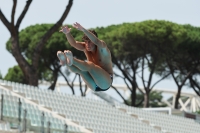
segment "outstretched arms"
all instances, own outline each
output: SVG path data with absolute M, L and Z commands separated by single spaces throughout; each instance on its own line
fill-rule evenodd
M 98 39 L 95 35 L 87 30 L 78 23 L 76 23 L 78 22 L 74 23 L 73 27 L 77 29 L 78 30 L 83 31 L 88 38 L 96 45 L 101 48 L 106 47 L 105 41 L 104 43 L 103 41 Z
M 75 40 L 71 34 L 70 35 L 71 28 L 66 27 L 68 26 L 63 26 L 60 31 L 61 32 L 63 32 L 66 36 L 67 39 L 71 46 L 79 50 L 84 51 L 85 49 L 84 43 L 82 42 L 75 41 Z

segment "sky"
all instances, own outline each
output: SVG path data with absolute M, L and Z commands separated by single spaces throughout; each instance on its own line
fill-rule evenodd
M 138 0 L 74 0 L 72 7 L 69 14 L 65 20 L 63 24 L 72 24 L 75 22 L 79 22 L 83 27 L 88 28 L 92 28 L 104 26 L 108 26 L 114 24 L 120 24 L 126 22 L 140 22 L 146 20 L 165 20 L 173 22 L 180 24 L 190 24 L 194 26 L 200 26 L 200 16 L 199 18 L 200 11 L 199 9 L 200 1 L 198 0 Z M 68 0 L 34 0 L 31 5 L 20 26 L 20 30 L 27 27 L 27 26 L 44 23 L 55 23 L 61 16 L 68 3 Z M 3 76 L 5 76 L 9 68 L 17 64 L 14 57 L 6 50 L 6 43 L 10 36 L 10 34 L 7 29 L 1 21 L 0 24 L 0 71 Z M 0 0 L 0 8 L 3 13 L 9 22 L 11 19 L 11 13 L 13 2 L 12 0 Z M 21 13 L 27 1 L 22 0 L 18 0 L 15 17 L 15 22 Z M 176 88 L 176 86 L 172 80 L 167 80 L 158 85 L 158 87 L 167 88 Z M 117 83 L 121 80 L 116 79 L 113 83 Z

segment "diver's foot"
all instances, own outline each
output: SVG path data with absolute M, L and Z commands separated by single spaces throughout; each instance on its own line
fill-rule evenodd
M 73 55 L 71 51 L 67 50 L 64 51 L 64 52 L 66 56 L 67 60 L 65 61 L 67 61 L 67 65 L 70 66 L 73 64 Z
M 57 54 L 58 59 L 59 57 L 60 63 L 62 66 L 66 64 L 66 59 L 65 55 L 62 51 L 58 51 Z

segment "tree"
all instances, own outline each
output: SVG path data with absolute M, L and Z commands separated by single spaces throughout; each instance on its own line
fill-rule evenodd
M 195 113 L 200 114 L 200 110 Z
M 163 102 L 162 103 L 163 95 L 162 97 L 162 92 L 151 91 L 149 95 L 149 107 L 165 107 L 168 105 L 166 104 Z M 137 95 L 136 103 L 137 101 L 138 103 L 142 101 L 143 101 L 138 107 L 142 108 L 143 106 L 144 108 L 145 103 L 143 99 L 144 99 L 144 95 L 141 93 L 136 93 Z M 131 98 L 129 97 L 126 102 L 125 104 L 130 105 L 131 105 Z
M 65 79 L 69 86 L 72 90 L 73 95 L 74 94 L 74 90 L 72 85 L 70 85 L 69 80 L 67 77 L 71 73 L 68 71 L 64 71 L 67 73 L 65 74 L 61 71 L 61 67 L 60 62 L 57 57 L 56 55 L 58 50 L 71 50 L 77 58 L 84 59 L 86 58 L 82 52 L 78 52 L 75 48 L 71 47 L 66 38 L 64 34 L 57 32 L 55 32 L 50 39 L 46 42 L 44 47 L 41 53 L 39 61 L 38 74 L 39 79 L 48 81 L 52 83 L 49 89 L 54 90 L 57 79 L 59 75 L 62 75 Z M 21 31 L 20 30 L 19 36 L 19 40 L 20 44 L 21 52 L 26 60 L 31 63 L 32 56 L 34 52 L 34 48 L 36 47 L 37 42 L 45 33 L 45 31 L 47 31 L 54 25 L 52 24 L 38 24 L 27 27 Z M 81 32 L 72 29 L 71 34 L 76 37 L 77 40 L 81 40 L 80 39 L 82 35 Z M 6 47 L 9 52 L 13 52 L 11 50 L 12 45 L 10 40 L 8 40 L 7 44 L 6 42 Z
M 194 90 L 197 95 L 200 96 L 200 84 L 198 80 L 196 79 L 198 78 L 196 78 L 193 76 L 195 75 L 189 77 L 189 84 L 190 82 L 189 87 L 190 87 Z M 195 79 L 193 79 L 193 77 L 195 78 Z M 198 74 L 198 76 L 199 76 L 199 75 Z
M 132 94 L 132 106 L 137 106 L 136 99 L 137 99 L 136 94 L 136 90 L 139 89 L 137 82 L 137 77 L 138 73 L 141 73 L 141 78 L 143 82 L 143 86 L 145 89 L 145 99 L 146 103 L 145 106 L 148 107 L 148 96 L 150 92 L 156 84 L 165 78 L 170 74 L 168 72 L 164 75 L 156 82 L 152 86 L 152 78 L 154 73 L 156 69 L 160 64 L 160 63 L 163 58 L 160 58 L 158 48 L 154 47 L 157 45 L 161 46 L 166 45 L 165 47 L 170 47 L 167 44 L 171 42 L 170 38 L 166 38 L 166 36 L 170 36 L 174 32 L 172 28 L 178 25 L 167 21 L 149 20 L 150 21 L 145 21 L 138 23 L 125 23 L 119 26 L 115 29 L 109 32 L 104 35 L 105 39 L 108 44 L 111 44 L 110 48 L 112 53 L 113 53 L 112 58 L 113 56 L 113 62 L 118 68 L 121 72 L 123 76 L 117 75 L 124 79 L 125 82 L 129 89 Z M 150 72 L 148 80 L 144 80 L 144 74 L 145 66 Z
M 62 15 L 60 19 L 46 32 L 45 33 L 40 39 L 36 41 L 36 47 L 34 47 L 34 51 L 32 54 L 31 63 L 26 60 L 21 52 L 20 44 L 19 39 L 19 29 L 20 25 L 26 14 L 32 2 L 32 0 L 28 0 L 21 14 L 15 24 L 15 13 L 17 2 L 17 0 L 13 0 L 13 4 L 11 16 L 11 22 L 9 22 L 0 9 L 0 16 L 1 20 L 11 34 L 10 40 L 12 45 L 11 50 L 12 55 L 14 56 L 25 77 L 25 79 L 27 79 L 28 84 L 36 86 L 38 85 L 38 75 L 39 61 L 42 50 L 43 49 L 45 44 L 50 37 L 51 37 L 54 32 L 58 31 L 59 27 L 60 27 L 67 16 L 70 10 L 73 3 L 73 0 L 69 0 L 65 10 Z
M 200 48 L 200 28 L 198 27 L 194 27 L 190 25 L 184 25 L 184 26 L 188 31 L 187 41 L 186 42 L 182 44 L 182 48 L 183 47 L 188 50 L 184 53 L 186 54 L 186 52 L 189 57 L 187 61 L 187 66 L 189 67 L 185 67 L 185 71 L 189 72 L 191 67 L 193 68 L 192 74 L 189 77 L 189 82 L 188 86 L 192 88 L 195 92 L 196 94 L 200 96 L 200 84 L 198 78 L 199 80 L 200 72 L 200 52 L 199 54 Z
M 25 84 L 26 82 L 24 81 L 26 81 L 24 76 L 19 66 L 18 65 L 11 68 L 9 68 L 8 72 L 4 78 L 4 80 L 13 81 L 13 82 L 17 82 Z
M 161 51 L 164 58 L 163 64 L 167 65 L 166 66 L 162 65 L 166 70 L 167 68 L 169 72 L 170 70 L 171 75 L 175 82 L 177 86 L 178 91 L 177 92 L 175 103 L 175 107 L 174 108 L 178 109 L 178 103 L 181 93 L 181 91 L 184 85 L 186 85 L 186 81 L 193 75 L 198 68 L 200 64 L 199 63 L 199 53 L 200 47 L 199 28 L 193 27 L 189 25 L 181 25 L 175 29 L 180 32 L 174 33 L 172 37 L 172 48 L 166 52 L 166 49 L 163 48 L 158 46 Z
M 3 79 L 3 77 L 0 71 L 0 79 Z

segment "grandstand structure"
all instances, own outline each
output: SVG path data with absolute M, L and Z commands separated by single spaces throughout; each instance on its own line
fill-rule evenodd
M 105 101 L 101 101 L 78 96 L 70 95 L 65 93 L 54 91 L 42 89 L 28 85 L 8 81 L 4 80 L 0 80 L 1 107 L 0 112 L 1 116 L 0 125 L 0 132 L 11 133 L 17 132 L 44 133 L 200 133 L 200 124 L 196 122 L 192 119 L 155 112 L 143 110 L 135 107 L 130 107 L 120 103 L 109 104 Z
M 181 94 L 181 96 L 185 97 L 184 101 L 181 99 L 179 99 L 180 111 L 191 112 L 195 112 L 200 110 L 200 97 L 196 94 L 193 92 L 186 92 L 182 91 Z M 172 97 L 172 102 L 166 101 L 168 100 L 163 100 L 163 102 L 167 104 L 169 108 L 174 108 L 176 95 L 177 91 L 175 90 L 171 90 L 160 88 L 154 88 L 153 90 L 157 92 L 162 92 L 163 95 L 167 94 L 170 97 Z M 128 94 L 129 90 L 126 85 L 112 85 L 115 86 L 118 90 L 122 90 L 124 95 Z M 59 92 L 61 86 L 68 86 L 66 82 L 57 82 L 56 84 L 56 88 Z M 43 85 L 51 85 L 47 82 L 39 82 Z M 74 87 L 75 86 L 79 87 L 79 83 L 74 83 Z M 144 93 L 145 93 L 144 89 L 140 88 Z M 82 84 L 83 88 L 85 85 L 83 82 Z M 110 100 L 113 97 L 108 96 Z M 111 101 L 114 103 L 118 102 L 115 100 L 117 102 Z M 90 90 L 89 88 L 88 92 L 88 94 Z M 96 94 L 99 96 L 101 95 Z M 104 95 L 106 95 L 105 93 Z M 125 95 L 124 97 L 126 97 Z

